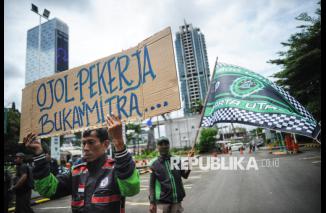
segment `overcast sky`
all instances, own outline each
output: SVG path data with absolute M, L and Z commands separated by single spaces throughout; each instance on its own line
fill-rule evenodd
M 14 102 L 20 111 L 22 90 L 24 86 L 27 30 L 37 25 L 39 20 L 38 16 L 31 11 L 31 3 L 36 4 L 41 12 L 46 8 L 51 11 L 50 18 L 58 17 L 69 25 L 69 64 L 70 68 L 85 64 L 94 60 L 108 56 L 134 46 L 139 42 L 168 26 L 172 28 L 173 37 L 185 20 L 195 27 L 199 27 L 205 36 L 211 73 L 217 56 L 220 62 L 228 63 L 248 68 L 267 77 L 280 70 L 281 67 L 267 63 L 268 60 L 278 58 L 277 52 L 284 50 L 280 43 L 287 41 L 290 35 L 300 30 L 295 27 L 302 24 L 294 18 L 304 11 L 313 16 L 319 2 L 315 0 L 210 0 L 199 0 L 195 1 L 187 0 L 121 0 L 117 1 L 109 0 L 28 0 L 5 0 L 4 18 L 4 103 L 5 107 Z

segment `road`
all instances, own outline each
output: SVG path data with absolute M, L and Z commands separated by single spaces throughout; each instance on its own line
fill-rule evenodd
M 283 155 L 277 156 L 270 154 L 266 151 L 262 151 L 252 154 L 245 153 L 242 155 L 238 152 L 233 152 L 232 156 L 244 156 L 247 163 L 250 156 L 254 156 L 258 166 L 258 170 L 215 170 L 203 171 L 196 167 L 192 171 L 188 179 L 183 181 L 187 195 L 183 202 L 184 212 L 188 213 L 208 213 L 212 212 L 231 213 L 262 212 L 266 213 L 273 212 L 284 213 L 292 212 L 301 213 L 312 212 L 316 213 L 321 212 L 321 166 L 320 149 L 314 149 L 295 155 Z M 139 194 L 133 197 L 127 198 L 126 208 L 126 212 L 131 213 L 142 213 L 147 212 L 148 206 L 148 187 L 149 175 L 145 174 L 141 176 L 141 190 Z M 33 206 L 35 213 L 62 213 L 71 212 L 70 207 L 70 196 L 47 202 Z M 266 159 L 276 160 L 278 158 L 279 163 L 271 167 L 267 167 Z M 229 155 L 219 155 L 218 157 L 222 156 L 229 157 Z M 248 164 L 242 163 L 245 167 Z

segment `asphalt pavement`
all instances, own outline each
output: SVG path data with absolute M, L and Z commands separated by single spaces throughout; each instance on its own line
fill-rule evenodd
M 298 154 L 290 155 L 273 155 L 265 151 L 260 151 L 250 154 L 245 151 L 243 155 L 238 152 L 233 152 L 232 155 L 218 155 L 218 157 L 225 156 L 227 163 L 230 156 L 244 157 L 242 165 L 246 166 L 250 156 L 255 158 L 258 166 L 258 170 L 212 170 L 204 171 L 195 166 L 188 179 L 183 181 L 186 192 L 186 196 L 182 204 L 186 213 L 209 213 L 214 212 L 229 213 L 244 213 L 248 212 L 263 213 L 276 212 L 280 213 L 287 212 L 306 213 L 311 212 L 316 213 L 321 212 L 321 164 L 320 149 L 311 149 Z M 149 174 L 143 174 L 141 177 L 141 192 L 135 196 L 127 198 L 126 209 L 126 213 L 141 213 L 148 212 L 148 194 Z M 59 199 L 46 202 L 33 206 L 35 213 L 66 213 L 71 212 L 70 205 L 70 196 Z

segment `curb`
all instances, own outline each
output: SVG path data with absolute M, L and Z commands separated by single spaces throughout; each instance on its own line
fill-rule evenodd
M 271 153 L 274 155 L 286 155 L 287 153 L 288 152 L 280 151 L 278 151 L 276 152 Z
M 43 203 L 51 200 L 48 198 L 42 198 L 42 199 L 34 201 L 32 202 L 34 203 L 30 205 L 33 205 Z
M 316 143 L 311 143 L 309 144 L 304 144 L 304 147 L 309 148 L 320 148 L 321 145 Z
M 140 171 L 140 174 L 145 174 L 151 172 L 148 170 L 143 170 L 145 171 Z
M 143 166 L 145 167 L 137 168 L 140 174 L 145 174 L 149 172 L 150 172 L 150 171 L 148 166 Z
M 31 206 L 33 206 L 37 204 L 43 203 L 51 200 L 48 198 L 44 198 L 40 196 L 41 197 L 37 197 L 41 199 L 37 200 L 31 200 Z M 8 209 L 8 212 L 11 212 L 15 211 L 15 207 L 12 207 Z

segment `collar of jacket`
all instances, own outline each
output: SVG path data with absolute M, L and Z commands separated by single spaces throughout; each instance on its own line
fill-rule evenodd
M 160 161 L 169 160 L 171 156 L 171 154 L 167 154 L 169 155 L 163 156 L 160 155 L 159 157 Z
M 108 155 L 104 154 L 97 159 L 92 162 L 88 162 L 87 164 L 87 168 L 90 173 L 95 173 L 99 170 L 100 170 L 103 165 L 105 162 L 107 158 L 107 156 Z

